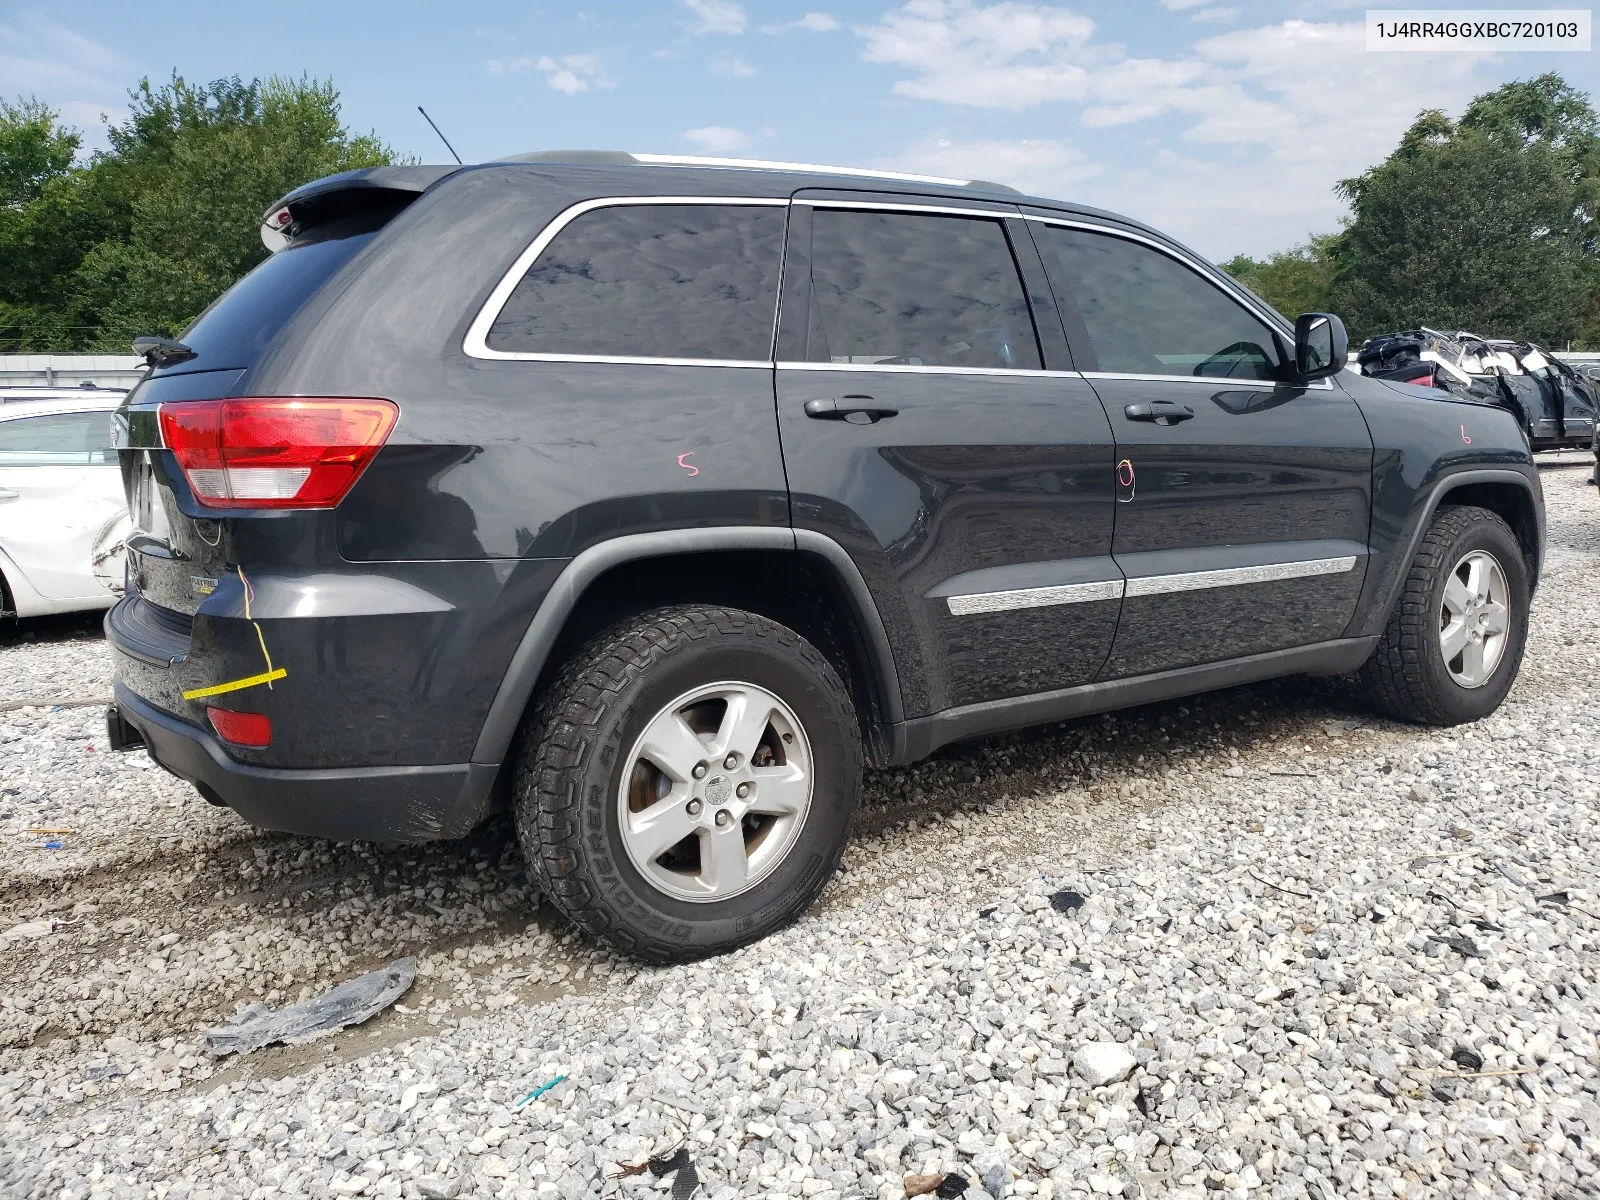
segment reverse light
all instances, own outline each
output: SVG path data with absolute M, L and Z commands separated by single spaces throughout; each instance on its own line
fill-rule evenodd
M 205 507 L 239 509 L 333 508 L 345 496 L 385 442 L 398 418 L 398 406 L 385 399 L 285 397 L 251 397 L 161 404 L 158 416 L 165 447 L 174 454 L 198 502 Z
M 265 748 L 270 744 L 272 734 L 270 718 L 265 714 L 245 712 L 207 706 L 207 715 L 220 738 L 234 745 L 256 748 Z

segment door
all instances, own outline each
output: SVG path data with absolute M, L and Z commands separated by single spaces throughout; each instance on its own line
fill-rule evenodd
M 1122 614 L 1105 676 L 1126 677 L 1337 639 L 1352 619 L 1366 568 L 1373 444 L 1355 401 L 1330 381 L 1300 387 L 1287 382 L 1285 336 L 1179 255 L 1151 240 L 1081 225 L 1030 222 L 1057 293 L 1075 356 L 1098 393 L 1115 434 L 1118 477 L 1113 553 L 1128 579 Z
M 47 600 L 109 599 L 111 593 L 97 579 L 92 561 L 97 543 L 110 544 L 111 540 L 100 536 L 118 527 L 126 512 L 121 476 L 109 444 L 110 412 L 98 410 L 86 412 L 50 413 L 0 419 L 0 545 L 35 592 Z
M 1065 348 L 1032 243 L 1015 212 L 843 199 L 821 199 L 801 192 L 791 213 L 776 374 L 779 421 L 795 526 L 824 532 L 845 547 L 871 587 L 890 633 L 909 716 L 1086 682 L 1098 672 L 1110 647 L 1119 606 L 1120 577 L 1112 560 L 1112 447 L 1109 425 L 1091 387 L 1072 371 L 1046 371 L 1017 254 L 1030 255 L 1038 300 L 1055 327 L 1053 344 Z

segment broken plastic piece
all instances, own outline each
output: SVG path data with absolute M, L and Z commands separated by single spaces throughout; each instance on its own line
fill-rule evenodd
M 368 1020 L 403 996 L 415 980 L 416 960 L 408 956 L 333 988 L 317 998 L 273 1012 L 260 1003 L 250 1005 L 233 1024 L 208 1030 L 203 1037 L 214 1054 L 247 1053 L 271 1043 L 297 1041 Z
M 1075 911 L 1083 906 L 1087 898 L 1081 893 L 1071 890 L 1062 890 L 1054 893 L 1049 897 L 1052 908 L 1058 912 L 1067 913 Z
M 516 1101 L 512 1108 L 512 1112 L 519 1112 L 528 1105 L 551 1090 L 567 1078 L 566 1074 L 560 1074 L 550 1081 L 528 1093 Z
M 652 1157 L 648 1163 L 649 1170 L 657 1179 L 676 1172 L 671 1191 L 672 1200 L 690 1200 L 699 1185 L 698 1174 L 687 1149 L 681 1145 L 671 1157 Z
M 935 1190 L 935 1195 L 941 1200 L 953 1200 L 967 1191 L 969 1187 L 968 1181 L 962 1176 L 952 1172 L 944 1177 Z
M 1459 1045 L 1453 1051 L 1450 1058 L 1459 1066 L 1468 1071 L 1480 1071 L 1483 1067 L 1483 1060 L 1476 1052 L 1467 1047 Z

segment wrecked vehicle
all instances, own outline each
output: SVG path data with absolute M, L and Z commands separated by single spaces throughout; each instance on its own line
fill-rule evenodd
M 1590 446 L 1596 434 L 1596 414 L 1600 407 L 1600 381 L 1564 363 L 1533 343 L 1484 338 L 1466 331 L 1442 332 L 1424 328 L 1367 338 L 1356 357 L 1362 374 L 1379 379 L 1439 389 L 1452 397 L 1506 408 L 1518 420 L 1534 451 Z
M 119 456 L 134 515 L 125 596 L 105 622 L 117 676 L 107 744 L 133 746 L 257 826 L 340 840 L 424 841 L 465 836 L 495 809 L 510 808 L 530 872 L 544 896 L 586 930 L 652 962 L 691 958 L 750 942 L 798 917 L 836 872 L 862 785 L 862 764 L 908 764 L 965 739 L 1287 675 L 1357 673 L 1374 706 L 1399 718 L 1448 727 L 1495 712 L 1518 674 L 1543 552 L 1543 492 L 1523 435 L 1509 413 L 1349 373 L 1344 325 L 1330 313 L 1286 321 L 1180 245 L 1132 221 L 971 181 L 897 177 L 832 167 L 652 158 L 604 151 L 538 154 L 476 167 L 372 167 L 308 184 L 272 207 L 262 230 L 274 252 L 182 335 L 135 342 L 152 367 L 119 413 Z

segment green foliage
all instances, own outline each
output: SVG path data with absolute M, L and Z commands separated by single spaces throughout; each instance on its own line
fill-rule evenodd
M 1331 251 L 1339 235 L 1312 235 L 1307 242 L 1259 261 L 1240 254 L 1222 265 L 1224 270 L 1291 320 L 1305 312 L 1328 311 L 1334 268 Z
M 69 172 L 80 143 L 77 133 L 57 128 L 53 111 L 35 101 L 19 101 L 16 105 L 0 99 L 0 205 L 11 210 L 37 198 L 48 182 Z
M 33 102 L 0 108 L 0 186 L 15 187 L 15 199 L 0 210 L 0 328 L 0 349 L 126 351 L 132 337 L 141 333 L 176 335 L 219 294 L 266 256 L 257 229 L 268 204 L 299 185 L 335 172 L 396 161 L 392 152 L 373 135 L 353 136 L 340 124 L 338 94 L 327 80 L 273 78 L 245 83 L 235 78 L 195 86 L 176 76 L 158 89 L 145 80 L 132 91 L 131 115 L 108 133 L 112 149 L 74 166 L 77 135 L 57 127 L 54 113 Z
M 1337 187 L 1353 211 L 1343 230 L 1259 261 L 1240 256 L 1223 266 L 1288 316 L 1322 307 L 1342 314 L 1354 339 L 1421 325 L 1536 341 L 1553 347 L 1600 345 L 1600 121 L 1587 95 L 1552 73 L 1506 85 L 1474 99 L 1457 122 L 1435 110 L 1422 111 L 1386 160 Z

